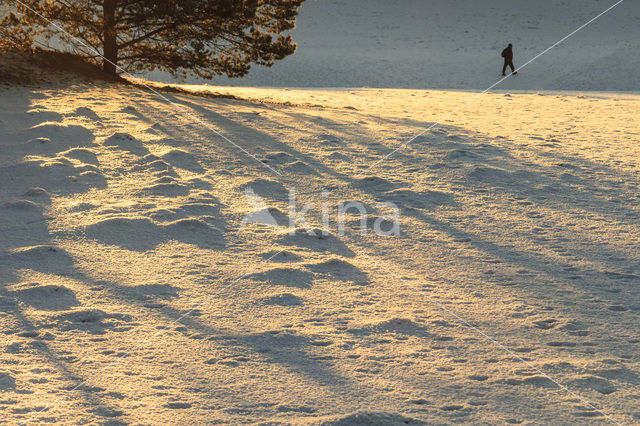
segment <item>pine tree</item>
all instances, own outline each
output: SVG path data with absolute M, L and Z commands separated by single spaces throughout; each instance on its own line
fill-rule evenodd
M 25 48 L 46 45 L 46 49 L 76 53 L 93 61 L 107 73 L 115 76 L 124 68 L 127 72 L 161 70 L 177 75 L 207 78 L 225 74 L 230 77 L 243 76 L 248 72 L 252 63 L 269 66 L 295 52 L 296 45 L 288 32 L 295 27 L 295 19 L 303 0 L 208 0 L 203 1 L 181 0 L 22 0 L 8 3 L 16 5 L 0 22 L 5 45 L 10 42 L 14 47 Z

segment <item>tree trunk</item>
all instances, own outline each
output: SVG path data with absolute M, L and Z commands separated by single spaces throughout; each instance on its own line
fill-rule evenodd
M 116 34 L 116 24 L 115 20 L 116 4 L 116 0 L 104 0 L 103 3 L 104 24 L 103 31 L 103 38 L 104 42 L 103 49 L 103 71 L 109 75 L 116 76 L 117 72 L 118 48 Z

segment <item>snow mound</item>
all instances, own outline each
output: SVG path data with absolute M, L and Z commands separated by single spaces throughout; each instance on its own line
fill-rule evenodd
M 75 165 L 68 159 L 64 157 L 40 157 L 30 156 L 24 161 L 15 165 L 10 169 L 0 170 L 0 180 L 6 175 L 10 176 L 18 174 L 21 176 L 21 182 L 23 186 L 28 188 L 30 186 L 37 187 L 53 193 L 63 187 L 66 193 L 78 192 L 82 192 L 90 188 L 95 187 L 100 188 L 105 186 L 106 182 L 101 172 L 95 166 L 86 164 Z
M 314 138 L 317 143 L 322 146 L 326 148 L 343 148 L 344 144 L 338 137 L 328 134 L 321 134 L 323 135 L 318 135 Z
M 305 265 L 308 269 L 316 273 L 323 275 L 332 280 L 343 281 L 350 281 L 361 285 L 365 285 L 369 283 L 368 275 L 351 263 L 343 259 L 337 258 L 333 258 L 318 263 L 314 263 Z
M 198 219 L 183 219 L 164 225 L 168 230 L 177 233 L 175 234 L 185 233 L 183 234 L 191 233 L 195 235 L 202 233 L 203 235 L 211 231 L 212 231 L 212 227 L 203 221 Z
M 281 212 L 278 208 L 270 207 L 250 212 L 244 216 L 244 224 L 256 223 L 262 225 L 267 225 L 273 227 L 285 227 L 289 225 L 289 216 Z
M 62 121 L 63 117 L 61 114 L 55 111 L 49 110 L 44 107 L 40 105 L 35 105 L 33 108 L 27 111 L 27 115 L 32 119 L 36 121 L 45 122 L 58 122 Z
M 297 160 L 292 155 L 285 152 L 271 152 L 266 154 L 262 160 L 263 163 L 271 164 L 275 164 L 279 165 L 292 163 Z
M 269 284 L 289 287 L 302 288 L 309 288 L 312 286 L 314 275 L 310 272 L 299 269 L 283 267 L 281 268 L 276 268 L 263 272 L 255 273 L 244 277 L 259 282 L 265 282 Z
M 132 288 L 141 300 L 146 300 L 154 298 L 167 299 L 172 299 L 178 296 L 180 288 L 176 287 L 166 284 L 145 284 L 143 285 L 139 285 L 132 287 Z
M 159 123 L 155 123 L 147 128 L 145 131 L 145 133 L 153 135 L 157 135 L 166 134 L 166 129 L 163 125 Z
M 172 240 L 195 245 L 205 248 L 217 248 L 224 245 L 224 240 L 220 231 L 203 221 L 195 219 L 183 219 L 165 224 L 157 224 L 147 218 L 111 218 L 84 227 L 85 234 L 88 238 L 127 249 L 142 251 L 153 250 L 158 244 Z
M 34 148 L 38 145 L 50 144 L 51 143 L 51 139 L 46 137 L 37 137 L 27 141 L 26 145 Z
M 380 331 L 391 332 L 403 332 L 417 330 L 423 327 L 417 324 L 413 320 L 406 318 L 393 318 L 376 324 L 373 327 L 373 328 Z
M 194 203 L 187 203 L 180 206 L 177 210 L 185 213 L 191 215 L 217 215 L 220 213 L 220 209 L 219 205 L 212 203 L 214 202 L 208 203 L 192 202 Z
M 24 195 L 27 196 L 32 197 L 36 197 L 40 198 L 40 197 L 49 199 L 50 195 L 47 191 L 42 188 L 38 187 L 33 187 L 26 191 Z
M 292 163 L 284 168 L 285 171 L 292 173 L 303 174 L 301 175 L 318 174 L 312 167 L 305 163 L 300 161 L 295 161 L 297 162 Z
M 186 186 L 176 182 L 172 179 L 168 177 L 169 181 L 161 181 L 155 184 L 144 187 L 139 190 L 139 193 L 142 194 L 159 196 L 168 197 L 175 197 L 183 195 L 188 195 L 190 191 Z
M 295 157 L 294 157 L 287 153 L 283 152 L 273 152 L 265 155 L 265 157 L 262 161 L 269 164 L 275 164 L 279 165 L 292 163 L 296 161 Z
M 146 170 L 158 172 L 164 172 L 173 173 L 172 167 L 166 162 L 162 160 L 157 155 L 150 154 L 143 157 L 137 161 L 138 166 L 133 170 Z
M 139 120 L 144 121 L 148 121 L 147 117 L 134 106 L 132 104 L 121 109 L 119 112 L 136 118 Z
M 58 155 L 71 159 L 75 159 L 83 163 L 90 164 L 97 166 L 99 165 L 99 162 L 97 156 L 94 151 L 84 148 L 73 148 L 61 153 Z
M 124 322 L 131 321 L 131 316 L 123 314 L 110 314 L 98 309 L 80 309 L 59 314 L 49 318 L 53 321 L 53 325 L 64 331 L 77 330 L 87 331 L 94 334 L 104 334 L 107 329 L 114 329 Z
M 59 261 L 63 259 L 70 259 L 70 257 L 64 249 L 53 245 L 37 245 L 33 246 L 29 246 L 16 248 L 9 251 L 9 257 L 16 260 L 42 262 L 46 259 L 50 259 L 50 261 Z
M 85 202 L 79 202 L 77 203 L 70 204 L 68 210 L 71 212 L 82 212 L 89 211 L 100 207 L 97 204 Z
M 302 305 L 302 298 L 290 293 L 282 293 L 284 294 L 279 294 L 267 297 L 261 299 L 262 303 L 267 305 L 288 306 L 297 306 Z
M 296 262 L 301 260 L 301 256 L 293 252 L 284 250 L 276 250 L 265 252 L 260 254 L 260 257 L 271 262 Z
M 617 390 L 616 388 L 610 381 L 603 378 L 587 375 L 570 380 L 568 384 L 573 387 L 571 388 L 582 390 L 594 390 L 602 394 L 607 395 L 613 393 Z
M 159 184 L 166 184 L 177 183 L 176 179 L 174 177 L 168 176 L 164 176 L 155 180 L 154 183 Z
M 335 161 L 344 162 L 351 161 L 353 160 L 349 157 L 341 153 L 337 152 L 333 152 L 333 153 L 326 155 L 325 159 L 332 160 L 330 161 Z
M 157 225 L 147 218 L 110 218 L 85 227 L 85 235 L 89 238 L 117 245 L 121 245 L 125 247 L 155 246 L 157 242 L 157 237 L 159 229 Z
M 354 257 L 355 253 L 345 245 L 345 243 L 331 233 L 325 233 L 320 229 L 312 229 L 308 230 L 299 228 L 292 233 L 287 231 L 279 238 L 278 243 L 285 246 L 295 246 L 308 249 L 316 252 L 329 253 L 346 257 Z
M 7 202 L 0 204 L 0 208 L 4 210 L 16 210 L 24 212 L 30 212 L 28 211 L 36 212 L 40 211 L 41 207 L 37 204 L 31 201 L 27 200 L 19 200 L 17 201 Z
M 61 314 L 57 318 L 62 321 L 66 321 L 74 323 L 97 323 L 110 316 L 104 312 L 100 310 L 96 309 L 88 309 L 86 310 L 82 310 Z
M 443 156 L 442 160 L 446 162 L 457 161 L 463 160 L 464 161 L 469 161 L 478 159 L 480 156 L 476 152 L 466 149 L 455 149 L 450 151 Z
M 148 149 L 144 146 L 143 142 L 134 137 L 128 133 L 121 132 L 117 132 L 103 141 L 102 145 L 119 149 L 137 155 L 145 155 L 149 154 Z
M 11 375 L 8 373 L 4 372 L 0 372 L 0 392 L 4 391 L 8 391 L 13 389 L 16 387 L 15 378 Z
M 95 121 L 101 121 L 101 119 L 97 113 L 90 108 L 86 107 L 78 107 L 71 113 L 67 114 L 67 116 L 76 117 L 84 117 L 90 120 Z
M 53 144 L 57 148 L 65 147 L 69 148 L 75 146 L 89 146 L 94 137 L 92 131 L 85 127 L 78 125 L 64 125 L 59 123 L 49 122 L 44 122 L 31 127 L 28 133 L 32 134 L 34 138 L 48 138 Z M 39 139 L 32 139 L 36 141 Z
M 365 191 L 388 191 L 397 188 L 398 184 L 386 179 L 376 176 L 369 176 L 358 179 L 354 182 L 354 186 Z
M 182 150 L 176 149 L 160 154 L 160 158 L 174 167 L 200 173 L 204 171 L 197 159 L 191 154 Z
M 243 192 L 249 189 L 258 196 L 272 200 L 287 201 L 289 196 L 289 193 L 282 183 L 273 180 L 265 179 L 253 179 L 243 184 L 235 186 L 237 190 Z
M 379 412 L 359 412 L 342 417 L 338 417 L 334 419 L 321 422 L 319 425 L 324 426 L 399 426 L 426 425 L 427 423 L 398 414 Z
M 74 292 L 65 286 L 51 285 L 47 285 L 29 284 L 31 285 L 14 288 L 8 293 L 19 299 L 25 304 L 41 310 L 65 310 L 70 308 L 79 304 Z

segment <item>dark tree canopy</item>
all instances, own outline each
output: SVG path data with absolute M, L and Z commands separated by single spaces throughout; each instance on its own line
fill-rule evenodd
M 164 70 L 173 74 L 192 75 L 207 78 L 224 74 L 232 78 L 246 75 L 252 63 L 269 66 L 295 52 L 296 46 L 288 31 L 294 28 L 298 9 L 304 0 L 208 0 L 203 1 L 181 0 L 21 0 L 21 2 L 3 1 L 13 6 L 0 23 L 5 43 L 12 43 L 15 47 L 28 48 L 45 42 L 51 50 L 72 51 L 96 62 L 109 74 L 117 74 L 121 68 L 129 72 L 138 71 Z M 81 40 L 85 46 L 74 40 L 71 36 Z

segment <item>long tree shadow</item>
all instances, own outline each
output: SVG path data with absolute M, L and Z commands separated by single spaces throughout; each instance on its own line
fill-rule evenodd
M 596 214 L 619 221 L 638 220 L 638 212 L 626 205 L 631 199 L 616 188 L 615 181 L 619 176 L 638 187 L 637 178 L 587 160 L 557 155 L 552 166 L 536 165 L 519 160 L 506 147 L 498 147 L 485 135 L 452 126 L 445 126 L 416 140 L 413 148 L 394 156 L 394 166 L 399 173 L 388 178 L 374 174 L 363 177 L 354 177 L 326 164 L 313 153 L 305 153 L 261 129 L 273 129 L 266 120 L 257 117 L 250 125 L 237 122 L 196 103 L 173 97 L 173 99 L 205 116 L 230 135 L 238 134 L 258 142 L 268 161 L 269 152 L 283 152 L 306 163 L 321 177 L 329 176 L 345 187 L 352 188 L 374 200 L 395 202 L 406 216 L 443 234 L 474 248 L 490 257 L 554 278 L 559 277 L 579 289 L 582 281 L 569 277 L 577 274 L 607 282 L 634 282 L 639 278 L 633 273 L 620 276 L 619 263 L 610 264 L 603 270 L 556 261 L 545 255 L 521 250 L 492 240 L 475 232 L 468 231 L 458 222 L 448 222 L 440 212 L 442 208 L 460 212 L 465 201 L 455 192 L 415 190 L 413 182 L 403 180 L 402 172 L 424 163 L 434 179 L 455 181 L 469 193 L 499 193 L 529 204 L 564 213 L 568 204 L 585 214 Z M 155 300 L 155 296 L 163 294 L 170 300 L 180 292 L 175 288 L 126 288 L 114 282 L 98 282 L 82 273 L 73 257 L 55 245 L 47 225 L 48 218 L 45 212 L 50 193 L 83 192 L 91 188 L 103 188 L 105 179 L 89 173 L 74 181 L 71 177 L 92 171 L 89 167 L 78 171 L 74 164 L 61 164 L 51 164 L 51 179 L 36 175 L 36 166 L 3 166 L 0 170 L 3 202 L 0 225 L 6 250 L 0 257 L 1 279 L 6 283 L 17 281 L 23 268 L 58 274 L 70 274 L 90 288 L 100 285 L 112 296 L 138 308 L 149 309 L 170 322 L 186 313 L 164 302 Z M 317 383 L 334 388 L 337 392 L 354 390 L 358 386 L 328 367 L 328 363 L 313 357 L 314 349 L 324 344 L 299 333 L 282 331 L 274 333 L 260 331 L 244 334 L 213 327 L 187 314 L 181 322 L 187 327 L 219 344 L 233 345 L 235 351 L 255 353 L 292 371 L 302 371 Z M 138 223 L 126 223 L 120 233 L 112 233 L 113 227 L 89 228 L 89 237 L 94 230 L 98 241 L 145 252 L 165 239 L 166 234 L 149 220 Z M 331 130 L 317 134 L 319 122 L 304 114 L 287 112 L 293 120 L 306 120 L 315 126 L 303 136 L 317 143 L 330 140 L 336 132 L 355 151 L 368 149 L 369 132 L 350 123 L 322 120 Z M 613 244 L 601 244 L 599 261 L 606 264 L 606 258 L 618 258 L 633 267 L 633 259 L 629 258 Z M 45 343 L 43 355 L 71 380 L 76 378 Z M 130 248 L 124 242 L 131 233 L 130 226 L 152 236 L 147 240 L 136 239 Z M 36 327 L 17 309 L 15 313 L 25 331 L 32 332 Z M 566 235 L 558 233 L 536 240 L 542 245 L 550 245 Z M 311 265 L 311 270 L 318 273 L 330 271 L 335 265 Z M 602 184 L 602 175 L 612 177 L 608 187 L 594 192 L 592 188 Z M 334 243 L 341 255 L 354 255 L 345 251 L 346 243 L 340 239 Z M 176 240 L 188 242 L 181 227 L 172 231 Z M 311 275 L 305 273 L 299 277 L 303 287 L 311 286 Z M 90 402 L 111 410 L 94 396 L 82 394 Z M 501 223 L 485 223 L 487 228 L 509 230 Z M 585 230 L 572 238 L 597 238 Z M 293 184 L 300 173 L 292 172 L 285 177 Z M 534 239 L 540 236 L 524 230 L 517 233 Z M 430 123 L 409 123 L 420 130 Z M 545 152 L 529 148 L 533 155 L 546 156 Z M 23 181 L 11 177 L 19 174 L 31 176 Z M 196 227 L 195 234 L 201 234 L 202 228 Z M 13 290 L 8 296 L 20 297 Z M 210 359 L 211 363 L 225 360 Z M 216 107 L 227 104 L 216 102 Z
M 559 197 L 549 197 L 549 193 L 562 195 L 562 199 L 579 200 L 581 208 L 598 214 L 609 215 L 616 214 L 618 220 L 625 220 L 639 213 L 610 198 L 617 188 L 601 189 L 603 183 L 602 174 L 613 177 L 608 183 L 614 184 L 621 172 L 603 164 L 594 163 L 585 159 L 518 146 L 536 156 L 553 157 L 554 166 L 537 166 L 529 162 L 515 158 L 509 151 L 510 145 L 508 140 L 500 140 L 498 147 L 495 140 L 483 134 L 450 125 L 441 125 L 415 139 L 409 147 L 410 153 L 403 149 L 393 153 L 394 166 L 414 170 L 418 163 L 436 175 L 455 170 L 465 172 L 457 175 L 457 179 L 469 187 L 478 187 L 482 190 L 500 190 L 514 195 L 532 198 L 532 202 L 544 201 L 552 203 Z M 231 135 L 249 135 L 249 139 L 261 142 L 272 149 L 282 151 L 309 164 L 321 176 L 331 176 L 348 184 L 354 184 L 354 178 L 337 171 L 312 154 L 304 154 L 263 131 L 256 129 L 270 129 L 270 122 L 258 116 L 251 128 L 222 116 L 222 114 L 189 102 L 184 104 L 204 114 Z M 360 152 L 366 152 L 375 141 L 371 141 L 369 131 L 358 132 L 352 122 L 345 124 L 327 120 L 327 126 L 341 145 L 356 143 Z M 433 123 L 411 122 L 416 129 L 408 134 L 416 134 Z M 331 137 L 326 131 L 318 134 L 308 130 L 308 138 L 326 139 Z M 628 182 L 637 182 L 637 176 L 622 173 L 622 177 Z M 294 113 L 295 119 L 312 119 L 311 115 Z M 394 144 L 382 151 L 385 155 L 398 146 Z M 401 185 L 412 186 L 411 182 L 400 182 Z M 450 176 L 443 176 L 443 181 L 450 180 Z M 344 130 L 334 131 L 340 125 Z
M 94 289 L 100 285 L 86 277 L 80 270 L 75 258 L 55 242 L 60 235 L 53 234 L 49 228 L 51 204 L 54 197 L 80 195 L 93 190 L 106 188 L 106 179 L 100 170 L 100 163 L 89 148 L 94 147 L 93 135 L 87 127 L 62 125 L 63 116 L 38 104 L 37 92 L 24 90 L 14 96 L 11 113 L 3 115 L 7 119 L 0 123 L 0 130 L 5 136 L 0 143 L 4 153 L 0 161 L 0 231 L 2 247 L 0 254 L 0 311 L 17 320 L 5 326 L 3 333 L 16 337 L 8 352 L 11 357 L 19 356 L 21 348 L 33 348 L 32 352 L 53 368 L 61 377 L 56 379 L 72 385 L 59 391 L 60 396 L 82 382 L 82 375 L 86 373 L 72 367 L 79 359 L 72 355 L 75 350 L 60 349 L 58 343 L 79 337 L 79 333 L 103 336 L 111 332 L 120 332 L 135 324 L 129 316 L 92 309 L 82 309 L 74 291 L 64 286 L 23 282 L 25 277 L 34 272 L 60 277 L 72 277 Z M 171 238 L 199 243 L 203 241 L 203 229 L 210 229 L 208 223 L 189 219 L 192 213 L 202 213 L 206 203 L 187 203 L 178 211 L 171 212 L 178 219 L 157 230 L 156 241 Z M 106 402 L 106 396 L 100 395 L 103 389 L 83 385 L 69 395 L 81 398 L 88 411 L 98 416 L 110 419 L 121 416 L 121 412 Z M 38 397 L 37 382 L 29 385 L 35 392 L 23 387 L 22 377 L 17 377 L 16 392 Z M 46 405 L 40 408 L 22 408 L 14 414 L 34 415 Z M 36 325 L 25 312 L 26 309 L 39 320 Z M 219 232 L 211 242 L 216 245 L 222 241 Z M 155 289 L 142 288 L 135 291 L 147 294 Z M 58 337 L 43 331 L 47 329 L 59 332 Z M 48 341 L 64 336 L 53 344 Z M 42 419 L 48 415 L 48 411 L 42 411 Z
M 267 160 L 269 152 L 281 152 L 305 162 L 321 177 L 329 177 L 374 199 L 394 201 L 402 208 L 403 214 L 492 258 L 499 259 L 506 264 L 534 271 L 552 279 L 559 278 L 580 291 L 589 291 L 589 284 L 584 278 L 595 278 L 608 282 L 631 282 L 636 279 L 634 273 L 618 279 L 620 264 L 607 262 L 607 258 L 620 258 L 629 266 L 633 260 L 614 244 L 606 242 L 600 249 L 601 257 L 590 259 L 605 264 L 606 268 L 601 270 L 552 259 L 547 254 L 521 250 L 482 235 L 482 225 L 473 232 L 466 230 L 459 221 L 450 222 L 440 215 L 440 208 L 459 210 L 465 207 L 457 192 L 415 190 L 412 182 L 403 181 L 402 171 L 416 169 L 416 163 L 425 165 L 433 179 L 450 180 L 469 194 L 474 191 L 485 194 L 499 193 L 521 203 L 523 207 L 542 208 L 564 213 L 568 204 L 583 214 L 596 214 L 619 221 L 638 219 L 637 211 L 626 205 L 629 197 L 618 192 L 614 185 L 594 193 L 592 188 L 603 184 L 601 176 L 618 176 L 618 172 L 609 167 L 582 159 L 557 155 L 552 166 L 527 162 L 512 154 L 508 141 L 502 140 L 503 146 L 496 146 L 495 141 L 485 135 L 454 126 L 444 126 L 417 139 L 412 147 L 395 155 L 392 167 L 399 171 L 392 177 L 376 173 L 363 177 L 354 177 L 320 160 L 315 152 L 304 152 L 299 139 L 295 148 L 277 135 L 285 127 L 303 133 L 302 138 L 316 144 L 313 148 L 321 147 L 324 142 L 332 142 L 338 151 L 341 143 L 348 144 L 351 150 L 365 152 L 371 145 L 369 131 L 353 125 L 325 119 L 319 121 L 310 116 L 287 112 L 293 121 L 306 120 L 310 125 L 310 129 L 301 129 L 283 122 L 275 125 L 258 116 L 247 124 L 227 117 L 233 113 L 232 103 L 226 108 L 217 102 L 215 111 L 186 100 L 179 100 L 183 104 L 209 119 L 227 134 L 255 141 Z M 277 338 L 261 334 L 249 336 L 250 342 L 242 342 L 260 353 L 273 344 L 298 347 L 305 344 L 299 337 L 286 334 Z M 546 235 L 546 242 L 532 231 L 519 229 L 518 234 L 537 239 L 543 245 L 561 244 L 566 234 L 559 232 Z M 305 354 L 296 354 L 284 362 L 298 368 Z M 586 229 L 573 235 L 577 239 L 598 238 Z M 500 223 L 485 223 L 487 228 L 510 230 Z M 540 157 L 546 155 L 544 151 L 531 148 L 532 154 Z M 636 176 L 624 175 L 624 179 L 637 185 Z M 431 124 L 413 122 L 418 131 Z M 622 202 L 610 202 L 611 195 L 619 194 Z M 295 183 L 296 172 L 284 178 Z M 609 296 L 617 302 L 625 296 Z M 327 131 L 320 131 L 321 126 L 329 127 Z M 541 218 L 533 216 L 534 221 Z
M 54 404 L 50 405 L 45 398 L 40 406 L 35 405 L 14 410 L 16 414 L 28 419 L 46 418 L 58 409 L 58 405 L 69 403 L 56 398 L 75 398 L 80 397 L 90 412 L 97 416 L 111 418 L 121 416 L 122 412 L 115 406 L 108 403 L 106 396 L 101 394 L 105 389 L 87 384 L 81 386 L 83 371 L 68 367 L 81 360 L 73 356 L 63 355 L 52 348 L 49 342 L 48 333 L 44 333 L 41 327 L 31 322 L 24 314 L 18 304 L 4 304 L 2 310 L 16 319 L 19 325 L 15 330 L 3 330 L 5 334 L 10 333 L 17 333 L 21 338 L 20 346 L 10 346 L 11 350 L 6 351 L 12 354 L 18 354 L 24 351 L 34 352 L 45 364 L 53 367 L 56 373 L 60 375 L 62 380 L 67 386 L 54 394 Z M 28 389 L 34 387 L 33 383 L 23 390 L 19 382 L 15 391 L 27 395 L 36 395 L 41 392 L 36 384 L 35 391 Z M 32 371 L 37 372 L 47 370 L 39 363 Z M 113 392 L 110 396 L 114 396 Z
M 78 279 L 89 288 L 99 285 L 108 294 L 110 299 L 119 300 L 128 305 L 134 307 L 136 311 L 145 310 L 162 318 L 158 323 L 158 328 L 166 328 L 168 333 L 176 333 L 173 329 L 179 326 L 184 338 L 194 338 L 196 342 L 205 339 L 217 346 L 216 353 L 232 352 L 245 355 L 244 357 L 257 355 L 268 360 L 263 362 L 279 364 L 294 372 L 302 372 L 320 386 L 328 387 L 337 394 L 350 390 L 343 387 L 357 387 L 355 383 L 344 376 L 337 375 L 335 370 L 329 368 L 330 363 L 313 354 L 323 347 L 317 340 L 293 330 L 271 331 L 260 331 L 245 333 L 214 327 L 199 319 L 195 314 L 200 315 L 202 310 L 207 310 L 207 296 L 204 301 L 195 300 L 192 304 L 195 308 L 188 310 L 177 309 L 169 303 L 180 294 L 178 289 L 155 288 L 151 293 L 141 294 L 141 289 L 137 287 L 130 287 L 102 280 L 97 281 L 87 276 L 77 275 Z M 218 358 L 202 358 L 202 364 L 222 364 L 232 362 L 225 355 Z M 196 375 L 200 375 L 202 369 L 195 365 L 191 367 Z M 134 357 L 136 353 L 131 353 L 126 357 Z
M 0 163 L 0 230 L 2 249 L 0 253 L 1 312 L 16 319 L 14 325 L 4 327 L 3 332 L 16 341 L 6 349 L 12 357 L 29 351 L 53 368 L 63 382 L 74 385 L 81 377 L 69 364 L 79 361 L 56 352 L 49 341 L 51 335 L 29 320 L 23 311 L 24 306 L 53 312 L 78 306 L 75 294 L 62 287 L 30 285 L 8 290 L 8 286 L 20 280 L 24 270 L 34 270 L 52 274 L 73 274 L 75 266 L 72 258 L 53 242 L 48 226 L 49 217 L 46 212 L 50 205 L 52 194 L 81 194 L 93 188 L 106 188 L 106 181 L 83 149 L 93 146 L 93 134 L 82 126 L 70 126 L 59 124 L 63 116 L 38 104 L 38 100 L 46 97 L 35 91 L 24 90 L 6 95 L 12 97 L 11 112 L 4 115 L 7 119 L 0 123 L 0 131 L 3 135 L 2 143 L 3 157 Z M 99 388 L 81 387 L 74 393 L 94 414 L 111 418 L 120 414 L 115 407 L 107 403 Z M 36 417 L 47 418 L 50 411 L 45 398 L 40 406 L 35 406 L 36 401 L 28 402 L 33 406 L 14 409 L 14 414 L 26 418 Z M 23 378 L 19 376 L 15 391 L 24 395 L 20 398 L 28 401 L 28 395 L 38 395 L 30 388 L 37 387 L 38 379 L 24 388 Z M 89 159 L 89 164 L 69 161 L 75 157 Z M 39 365 L 31 371 L 47 371 Z M 35 156 L 28 159 L 22 159 L 26 155 Z
M 620 172 L 608 166 L 591 162 L 586 159 L 564 156 L 557 153 L 553 167 L 538 165 L 513 157 L 509 151 L 509 140 L 500 140 L 501 146 L 496 146 L 496 141 L 483 134 L 471 132 L 455 126 L 444 125 L 417 138 L 412 144 L 413 152 L 409 153 L 397 152 L 393 157 L 398 164 L 406 163 L 406 168 L 414 168 L 416 163 L 422 163 L 437 176 L 453 170 L 457 172 L 456 180 L 468 188 L 476 188 L 480 191 L 499 191 L 535 205 L 544 202 L 544 207 L 564 211 L 566 203 L 577 204 L 578 209 L 624 221 L 638 217 L 638 212 L 625 206 L 624 200 L 611 199 L 617 187 L 599 188 L 603 182 L 601 175 L 614 176 L 610 183 L 615 183 Z M 312 155 L 302 153 L 284 144 L 276 138 L 256 129 L 269 129 L 269 122 L 259 117 L 255 118 L 255 124 L 251 129 L 206 108 L 186 101 L 186 105 L 204 114 L 231 134 L 249 134 L 252 140 L 260 141 L 271 148 L 285 152 L 308 163 L 322 176 L 328 175 L 379 198 L 384 198 L 386 194 L 378 185 L 366 186 L 368 182 L 348 176 L 329 167 Z M 413 202 L 418 205 L 411 205 L 410 193 L 412 184 L 398 179 L 397 188 L 405 190 L 402 204 L 410 208 L 419 207 L 423 202 L 420 198 L 431 194 L 415 194 Z M 349 129 L 363 149 L 367 148 L 367 133 L 358 134 Z M 531 153 L 538 156 L 550 156 L 545 151 L 528 148 Z M 637 182 L 637 177 L 624 174 L 623 178 L 628 182 Z M 414 122 L 418 130 L 425 128 L 430 124 Z M 329 122 L 328 127 L 333 129 L 338 124 Z M 353 122 L 343 128 L 354 129 Z M 301 119 L 301 113 L 295 113 L 295 119 Z M 443 176 L 443 180 L 451 180 L 450 176 Z M 307 137 L 314 137 L 313 131 Z
M 443 125 L 415 139 L 409 150 L 400 150 L 393 158 L 394 168 L 415 170 L 416 164 L 422 164 L 436 180 L 440 174 L 443 181 L 450 181 L 469 191 L 476 189 L 478 194 L 500 193 L 518 203 L 522 209 L 522 214 L 534 220 L 542 218 L 544 214 L 535 211 L 536 207 L 566 213 L 568 204 L 577 214 L 598 215 L 622 223 L 639 218 L 638 211 L 628 206 L 634 199 L 631 193 L 621 194 L 616 182 L 622 178 L 633 186 L 638 187 L 637 177 L 585 159 L 547 152 L 530 147 L 517 147 L 531 153 L 535 157 L 553 160 L 553 165 L 536 164 L 512 155 L 510 142 L 502 138 L 496 147 L 496 141 L 484 134 L 472 132 L 456 126 Z M 396 182 L 375 176 L 355 178 L 328 166 L 313 155 L 300 152 L 260 129 L 272 129 L 267 120 L 257 116 L 250 127 L 225 117 L 221 111 L 214 112 L 207 108 L 185 101 L 185 105 L 206 116 L 231 135 L 249 135 L 251 140 L 260 141 L 260 147 L 281 151 L 306 162 L 321 176 L 329 176 L 380 201 L 393 201 L 403 209 L 404 214 L 411 216 L 457 240 L 466 241 L 488 254 L 550 276 L 571 276 L 572 285 L 577 285 L 575 265 L 549 260 L 543 255 L 519 252 L 511 247 L 504 247 L 463 230 L 457 225 L 448 224 L 433 213 L 425 213 L 441 206 L 456 208 L 456 194 L 436 191 L 414 191 L 412 182 L 405 182 L 396 174 Z M 325 126 L 334 134 L 340 134 L 338 141 L 345 144 L 356 143 L 362 151 L 369 148 L 369 131 L 359 132 L 352 122 L 342 124 L 325 118 L 320 122 L 311 115 L 296 112 L 278 111 L 294 120 L 307 120 L 312 130 L 298 129 L 308 133 L 307 139 L 330 137 L 326 131 L 319 135 L 314 132 Z M 633 279 L 634 275 L 620 271 L 620 261 L 600 270 L 581 267 L 584 275 L 601 279 Z M 600 242 L 598 261 L 625 258 L 625 253 L 607 242 Z M 548 233 L 543 237 L 533 230 L 521 230 L 522 234 L 544 245 L 554 245 L 554 237 Z M 583 230 L 578 239 L 598 243 L 596 237 Z M 416 133 L 430 125 L 414 121 L 406 124 L 416 127 Z M 224 115 L 232 113 L 231 108 L 223 107 Z M 285 120 L 277 126 L 288 126 Z M 567 236 L 557 235 L 560 241 Z

